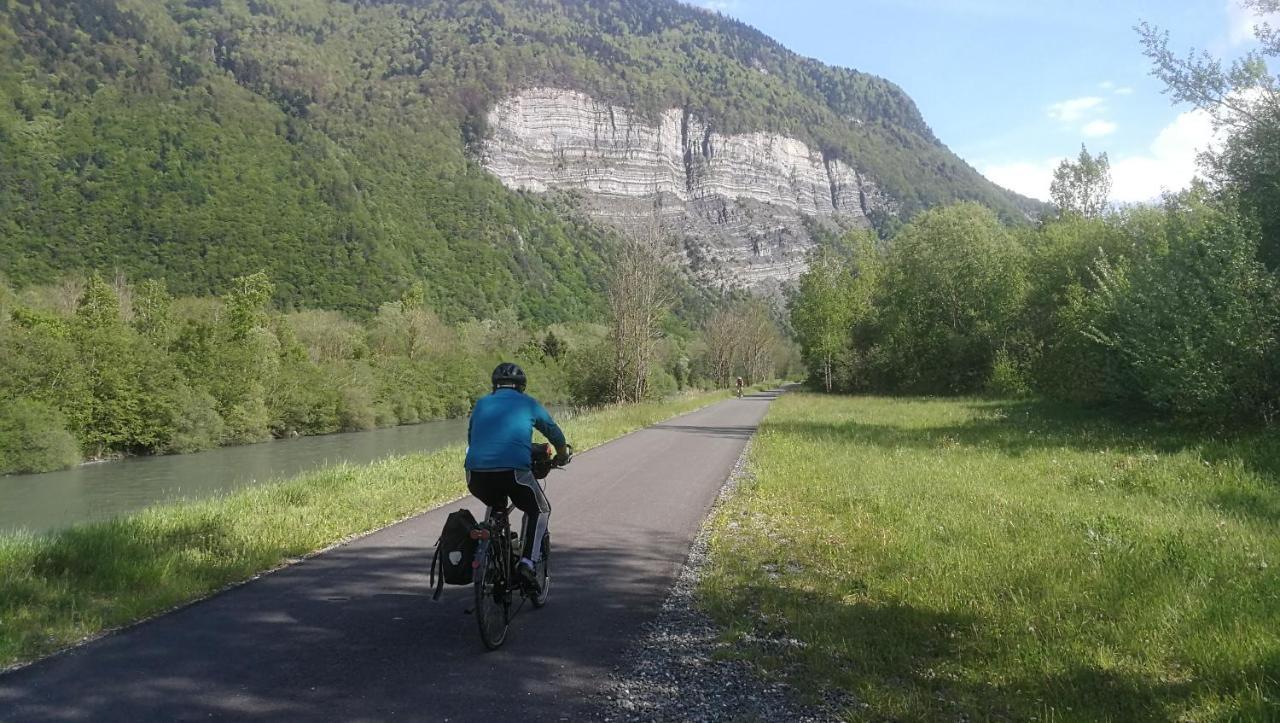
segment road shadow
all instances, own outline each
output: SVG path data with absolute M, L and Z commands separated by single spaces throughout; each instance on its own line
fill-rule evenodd
M 449 587 L 439 602 L 431 602 L 427 574 L 432 548 L 419 546 L 356 545 L 341 548 L 197 604 L 0 677 L 0 720 L 171 720 L 245 718 L 304 720 L 411 718 L 489 719 L 521 713 L 539 719 L 586 711 L 589 685 L 606 676 L 636 629 L 654 615 L 681 560 L 671 555 L 672 539 L 655 538 L 620 557 L 617 549 L 553 546 L 551 603 L 544 609 L 522 608 L 501 651 L 487 653 L 480 642 L 474 617 L 464 612 L 472 605 L 471 587 Z
M 1004 720 L 1025 720 L 1031 715 L 1041 715 L 1049 704 L 1056 709 L 1054 718 L 1087 721 L 1117 720 L 1130 721 L 1164 721 L 1201 719 L 1191 711 L 1202 711 L 1206 701 L 1215 708 L 1214 718 L 1229 720 L 1275 720 L 1277 711 L 1274 700 L 1280 675 L 1280 654 L 1271 654 L 1250 665 L 1205 671 L 1175 679 L 1130 668 L 1074 665 L 1060 672 L 1046 675 L 1021 675 L 999 684 L 970 685 L 966 693 L 992 710 L 1001 710 L 1000 701 L 1021 701 L 1020 710 L 1002 709 Z
M 824 590 L 802 589 L 790 582 L 774 584 L 763 582 L 735 588 L 708 585 L 701 590 L 701 603 L 724 629 L 731 646 L 727 655 L 752 661 L 760 671 L 806 672 L 802 675 L 786 675 L 805 700 L 829 702 L 830 692 L 838 690 L 851 714 L 866 715 L 868 705 L 877 706 L 887 699 L 901 700 L 889 717 L 904 720 L 939 719 L 939 696 L 949 689 L 938 678 L 938 670 L 962 656 L 971 643 L 969 636 L 981 623 L 976 616 L 945 613 L 901 604 L 875 604 L 858 595 L 855 580 L 847 597 Z M 871 708 L 875 720 L 891 711 Z
M 869 444 L 885 448 L 935 449 L 944 446 L 990 450 L 1013 457 L 1055 449 L 1135 455 L 1193 452 L 1210 464 L 1239 463 L 1266 480 L 1280 485 L 1280 435 L 1261 430 L 1219 432 L 1147 418 L 1106 415 L 1091 410 L 1040 401 L 972 401 L 965 405 L 975 416 L 961 423 L 935 425 L 921 428 L 862 422 L 852 418 L 828 422 L 769 420 L 768 427 L 817 442 Z M 1268 519 L 1279 521 L 1278 510 L 1263 508 Z M 1224 498 L 1224 506 L 1234 502 Z
M 701 600 L 731 640 L 728 656 L 752 661 L 765 679 L 783 675 L 810 702 L 830 702 L 834 690 L 850 718 L 861 720 L 941 721 L 971 720 L 975 711 L 982 711 L 980 720 L 1017 721 L 1036 719 L 1162 721 L 1177 719 L 1201 700 L 1237 696 L 1244 702 L 1233 713 L 1246 720 L 1268 720 L 1276 713 L 1267 696 L 1280 678 L 1280 653 L 1243 669 L 1213 671 L 1195 678 L 1172 680 L 1158 670 L 1148 674 L 1115 666 L 1066 666 L 1059 672 L 1025 670 L 980 681 L 958 673 L 974 660 L 999 658 L 1001 641 L 979 633 L 990 626 L 979 614 L 959 614 L 900 604 L 874 604 L 858 594 L 856 580 L 847 591 L 801 589 L 795 584 L 757 584 L 731 589 L 715 586 L 703 587 Z
M 701 436 L 742 440 L 751 439 L 758 427 L 754 425 L 726 426 L 704 426 L 673 423 L 652 425 L 649 429 Z

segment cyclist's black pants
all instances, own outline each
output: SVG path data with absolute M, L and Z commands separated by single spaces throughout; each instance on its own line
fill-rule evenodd
M 472 494 L 491 508 L 506 508 L 508 498 L 524 513 L 522 537 L 523 543 L 523 556 L 537 562 L 541 557 L 542 540 L 547 530 L 551 508 L 541 487 L 529 470 L 500 469 L 496 470 L 476 470 L 467 472 L 468 487 Z

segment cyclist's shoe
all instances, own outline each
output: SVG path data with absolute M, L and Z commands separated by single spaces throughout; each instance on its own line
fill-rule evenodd
M 522 559 L 517 568 L 519 577 L 523 581 L 527 588 L 535 594 L 540 594 L 540 587 L 535 566 L 531 560 L 526 559 Z

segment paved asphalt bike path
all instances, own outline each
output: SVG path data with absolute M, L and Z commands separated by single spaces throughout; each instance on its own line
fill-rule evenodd
M 447 513 L 466 504 L 481 518 L 484 509 L 472 500 L 452 503 L 181 610 L 0 677 L 0 720 L 204 720 L 225 718 L 488 721 L 519 714 L 526 720 L 578 720 L 591 714 L 595 696 L 645 622 L 652 619 L 678 573 L 712 502 L 775 394 L 759 394 L 723 402 L 631 434 L 576 457 L 572 465 L 549 476 L 548 495 L 553 507 L 550 604 L 538 611 L 526 605 L 514 621 L 503 650 L 485 652 L 473 616 L 463 613 L 472 603 L 472 587 L 447 587 L 439 603 L 430 601 L 427 574 L 433 546 Z

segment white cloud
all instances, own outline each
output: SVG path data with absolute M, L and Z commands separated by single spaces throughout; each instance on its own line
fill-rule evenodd
M 1188 186 L 1197 173 L 1197 153 L 1213 145 L 1213 121 L 1203 110 L 1193 110 L 1182 114 L 1158 133 L 1144 153 L 1111 160 L 1111 200 L 1120 203 L 1140 203 L 1154 200 L 1166 191 L 1180 191 Z M 983 175 L 1006 188 L 1042 201 L 1048 201 L 1048 188 L 1053 181 L 1053 171 L 1063 159 L 1057 158 L 1040 161 L 1017 161 L 1007 164 L 988 164 L 982 168 Z
M 1045 201 L 1049 201 L 1049 190 L 1054 171 L 1063 158 L 1053 158 L 1042 162 L 1018 162 L 988 165 L 981 169 L 982 174 L 998 185 L 1024 195 Z
M 1197 173 L 1197 153 L 1207 149 L 1214 143 L 1214 131 L 1211 117 L 1204 110 L 1194 110 L 1180 114 L 1171 124 L 1161 130 L 1145 154 L 1125 157 L 1112 162 L 1113 200 L 1128 203 L 1148 201 L 1158 197 L 1164 191 L 1176 191 L 1185 188 Z
M 1244 7 L 1238 0 L 1226 0 L 1226 10 L 1228 25 L 1228 42 L 1235 47 L 1253 42 L 1255 39 L 1254 26 L 1264 23 L 1278 24 L 1280 14 L 1257 14 L 1252 9 Z
M 1187 187 L 1197 171 L 1197 153 L 1215 144 L 1213 124 L 1209 114 L 1199 109 L 1181 114 L 1159 132 L 1145 152 L 1111 159 L 1112 201 L 1122 203 L 1140 203 L 1157 199 L 1163 191 L 1177 191 Z M 1047 201 L 1054 170 L 1063 159 L 1059 157 L 1038 161 L 1028 161 L 986 165 L 981 168 L 982 173 L 995 183 L 1027 196 Z
M 1072 123 L 1081 119 L 1090 112 L 1101 109 L 1103 102 L 1103 98 L 1095 96 L 1087 96 L 1058 102 L 1050 105 L 1047 110 L 1049 117 L 1065 123 Z
M 1107 136 L 1113 133 L 1117 130 L 1117 124 L 1113 122 L 1104 120 L 1095 120 L 1083 126 L 1081 133 L 1087 138 L 1098 138 Z
M 1122 96 L 1131 95 L 1134 91 L 1132 87 L 1128 86 L 1121 86 L 1110 80 L 1105 80 L 1098 84 L 1098 88 L 1104 91 L 1107 91 L 1114 95 Z

